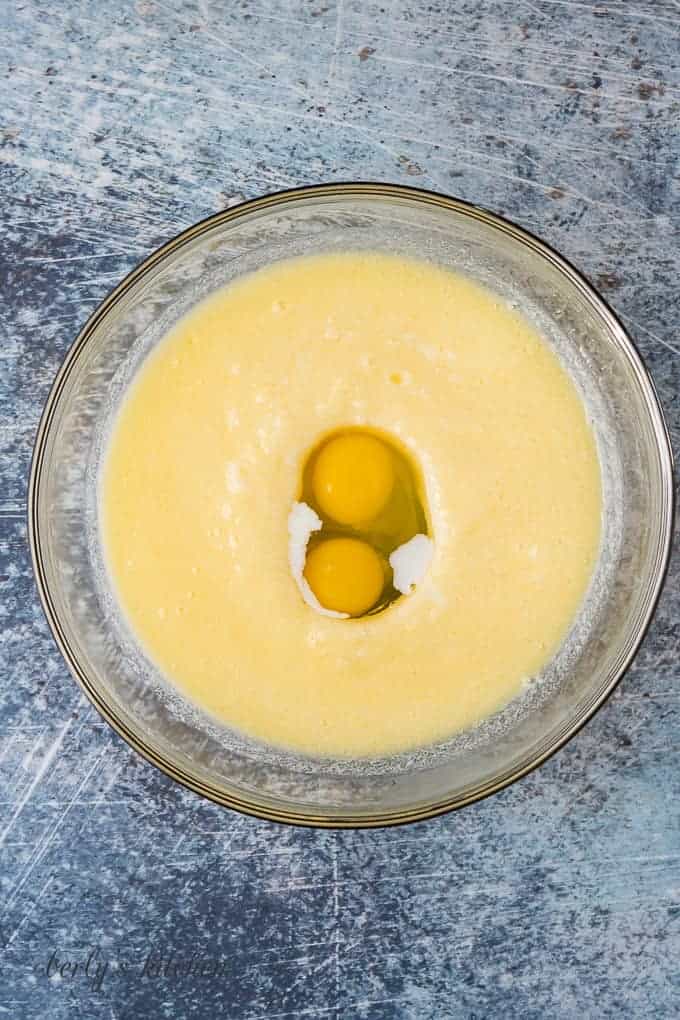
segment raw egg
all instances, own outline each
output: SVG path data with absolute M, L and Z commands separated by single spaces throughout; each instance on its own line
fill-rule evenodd
M 339 618 L 358 617 L 381 612 L 403 595 L 410 595 L 425 576 L 434 551 L 422 477 L 414 460 L 400 442 L 377 430 L 356 427 L 340 430 L 324 437 L 310 452 L 303 467 L 300 498 L 289 515 L 289 559 L 291 571 L 305 602 L 319 613 Z
M 314 495 L 319 508 L 335 522 L 356 527 L 373 521 L 384 508 L 392 492 L 395 480 L 395 471 L 392 457 L 385 443 L 370 434 L 353 431 L 333 437 L 321 449 L 314 463 L 312 481 Z
M 303 574 L 320 603 L 326 608 L 354 616 L 366 613 L 377 603 L 385 584 L 385 576 L 380 556 L 371 545 L 359 539 L 348 537 L 335 537 L 316 543 L 307 556 Z

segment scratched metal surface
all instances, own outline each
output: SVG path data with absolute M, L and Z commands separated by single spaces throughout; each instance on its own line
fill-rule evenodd
M 27 553 L 24 508 L 31 442 L 50 381 L 76 330 L 113 284 L 154 247 L 201 217 L 247 197 L 299 183 L 360 178 L 402 181 L 453 193 L 508 215 L 550 240 L 602 287 L 641 345 L 668 414 L 676 450 L 680 441 L 680 237 L 680 3 L 530 0 L 441 3 L 350 0 L 102 3 L 8 0 L 0 40 L 0 169 L 3 201 L 0 384 L 0 1015 L 12 1018 L 296 1018 L 666 1017 L 680 1014 L 680 772 L 676 766 L 680 736 L 680 572 L 676 559 L 654 624 L 633 669 L 598 718 L 543 769 L 491 800 L 437 821 L 400 830 L 335 834 L 278 827 L 230 814 L 174 786 L 117 740 L 82 698 L 53 645 L 37 602 Z

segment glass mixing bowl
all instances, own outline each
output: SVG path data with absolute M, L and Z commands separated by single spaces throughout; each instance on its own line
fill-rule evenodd
M 137 267 L 96 310 L 70 349 L 49 396 L 36 439 L 29 494 L 29 532 L 37 582 L 48 621 L 70 669 L 100 713 L 130 745 L 169 776 L 221 804 L 269 819 L 322 826 L 373 826 L 424 819 L 477 800 L 520 778 L 564 744 L 605 700 L 631 660 L 643 636 L 659 594 L 669 554 L 673 508 L 672 461 L 669 440 L 653 386 L 629 337 L 610 309 L 584 278 L 553 250 L 518 227 L 486 211 L 440 195 L 403 187 L 350 183 L 306 188 L 260 198 L 216 215 L 188 229 Z M 381 759 L 336 760 L 316 759 L 262 745 L 228 729 L 187 702 L 166 682 L 127 632 L 107 584 L 98 537 L 96 492 L 104 441 L 127 382 L 148 351 L 190 307 L 214 289 L 246 272 L 290 256 L 341 250 L 378 250 L 427 259 L 478 279 L 524 313 L 552 345 L 580 391 L 595 430 L 603 476 L 604 503 L 602 547 L 594 577 L 581 611 L 562 647 L 536 683 L 490 720 L 437 746 Z

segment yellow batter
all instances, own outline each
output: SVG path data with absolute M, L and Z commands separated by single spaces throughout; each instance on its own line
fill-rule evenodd
M 191 310 L 151 355 L 127 393 L 110 440 L 101 487 L 102 534 L 110 575 L 128 622 L 155 661 L 182 692 L 228 724 L 267 742 L 313 753 L 355 755 L 392 752 L 439 740 L 480 720 L 508 702 L 554 653 L 572 622 L 594 567 L 600 537 L 601 485 L 595 443 L 576 389 L 552 352 L 523 318 L 471 281 L 430 265 L 382 255 L 349 253 L 286 261 L 242 279 Z M 404 444 L 424 476 L 435 552 L 423 582 L 376 616 L 342 620 L 321 615 L 303 601 L 289 567 L 287 523 L 307 454 L 326 432 L 361 425 L 381 430 Z

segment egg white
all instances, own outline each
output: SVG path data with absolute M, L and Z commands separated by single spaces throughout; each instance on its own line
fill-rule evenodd
M 311 535 L 322 528 L 323 524 L 322 520 L 310 506 L 303 502 L 294 502 L 288 518 L 288 531 L 289 535 L 288 554 L 291 573 L 306 604 L 322 615 L 333 618 L 344 619 L 348 618 L 349 614 L 327 609 L 323 607 L 314 594 L 303 573 L 306 560 L 306 552 Z
M 393 571 L 393 583 L 396 590 L 405 595 L 411 594 L 417 584 L 421 582 L 429 567 L 434 551 L 434 544 L 430 538 L 423 534 L 418 534 L 400 546 L 391 553 L 389 561 Z

